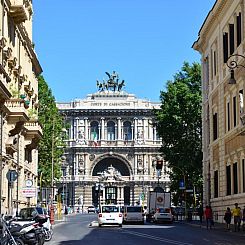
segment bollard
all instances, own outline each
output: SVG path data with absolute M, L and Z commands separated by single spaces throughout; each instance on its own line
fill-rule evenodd
M 50 208 L 50 222 L 53 226 L 54 222 L 54 205 L 51 205 Z

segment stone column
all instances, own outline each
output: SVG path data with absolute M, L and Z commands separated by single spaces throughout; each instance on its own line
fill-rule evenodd
M 138 123 L 138 119 L 136 116 L 134 119 L 134 140 L 138 139 L 137 138 L 137 129 Z
M 105 140 L 105 120 L 104 122 L 105 118 L 103 116 L 101 119 L 101 140 Z
M 86 140 L 88 140 L 88 118 L 86 117 L 85 116 L 84 121 L 85 128 L 84 135 Z
M 117 139 L 119 140 L 123 139 L 122 138 L 121 132 L 122 134 L 121 129 L 121 119 L 119 116 L 117 119 L 118 128 L 118 132 Z
M 149 139 L 152 143 L 153 139 L 153 133 L 152 120 L 149 120 L 148 123 L 149 138 Z

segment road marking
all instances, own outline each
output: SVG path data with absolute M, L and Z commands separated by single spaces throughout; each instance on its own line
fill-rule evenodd
M 190 243 L 186 243 L 174 240 L 172 240 L 164 238 L 159 237 L 146 234 L 137 232 L 130 231 L 124 230 L 121 231 L 124 233 L 125 233 L 137 236 L 144 237 L 150 239 L 159 241 L 164 242 L 171 244 L 182 245 L 193 245 Z

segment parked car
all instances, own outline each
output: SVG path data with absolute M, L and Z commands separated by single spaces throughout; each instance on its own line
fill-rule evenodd
M 154 221 L 155 223 L 166 222 L 171 222 L 172 224 L 173 220 L 173 216 L 171 210 L 171 208 L 158 208 L 154 214 Z
M 118 225 L 121 227 L 122 227 L 123 219 L 123 214 L 122 214 L 120 206 L 116 205 L 102 205 L 100 211 L 98 215 L 98 219 L 99 227 L 100 227 L 103 225 Z
M 87 208 L 87 212 L 90 213 L 96 213 L 96 210 L 94 206 L 90 206 Z
M 144 224 L 144 214 L 142 206 L 124 206 L 123 218 L 123 222 L 126 223 L 137 223 Z

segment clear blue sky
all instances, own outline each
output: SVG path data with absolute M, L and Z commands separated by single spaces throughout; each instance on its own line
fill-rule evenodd
M 114 70 L 119 73 L 120 79 L 124 79 L 126 86 L 124 90 L 135 95 L 140 98 L 146 98 L 152 101 L 159 101 L 160 91 L 165 89 L 166 81 L 173 79 L 173 75 L 181 69 L 184 61 L 191 63 L 200 61 L 201 55 L 190 47 L 198 37 L 198 33 L 208 13 L 216 0 L 68 0 L 33 0 L 34 12 L 33 41 L 35 45 L 35 49 L 42 67 L 44 76 L 58 102 L 67 102 L 79 98 L 84 98 L 87 94 L 97 92 L 96 81 L 107 77 L 105 71 L 110 73 Z

